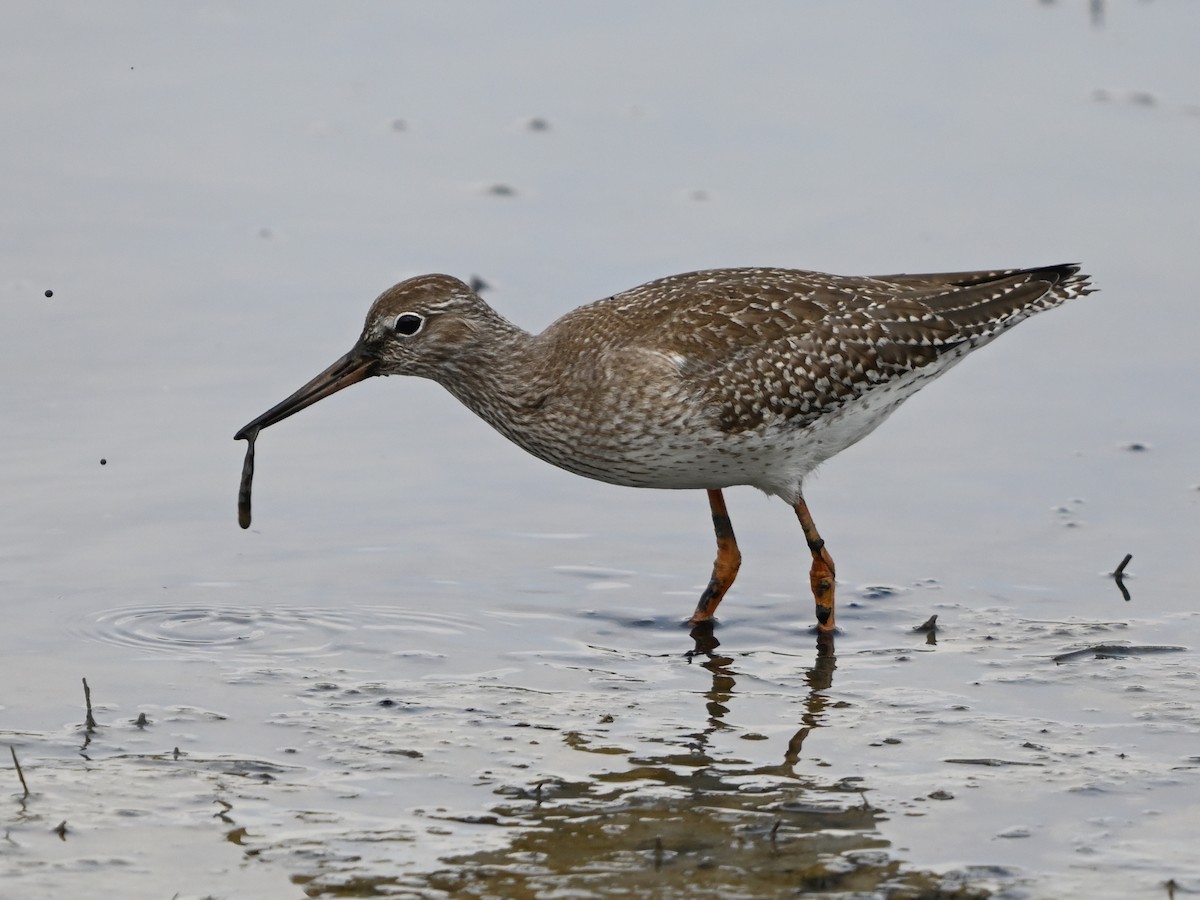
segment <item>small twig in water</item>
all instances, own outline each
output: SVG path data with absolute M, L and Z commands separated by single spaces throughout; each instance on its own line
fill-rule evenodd
M 656 837 L 655 841 L 654 860 L 654 866 L 656 870 L 661 869 L 663 858 L 663 842 L 661 837 Z
M 15 767 L 26 798 L 30 796 L 30 792 L 23 774 L 22 768 L 17 757 L 15 750 L 15 747 L 10 746 L 10 750 Z
M 85 677 L 82 680 L 85 697 L 86 713 L 85 726 L 88 732 L 96 730 L 97 726 L 93 713 L 90 688 Z
M 914 626 L 912 630 L 915 632 L 932 632 L 936 630 L 937 614 L 933 614 L 930 618 L 920 625 Z
M 1132 554 L 1127 553 L 1116 569 L 1113 571 L 1112 575 L 1125 601 L 1127 602 L 1131 601 L 1131 596 L 1123 581 L 1125 568 L 1132 559 Z

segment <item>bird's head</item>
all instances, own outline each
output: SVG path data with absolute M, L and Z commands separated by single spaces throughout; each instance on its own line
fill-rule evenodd
M 447 275 L 425 275 L 403 281 L 384 292 L 374 301 L 368 313 L 361 336 L 350 351 L 286 399 L 238 430 L 235 439 L 245 439 L 330 395 L 371 376 L 400 374 L 442 379 L 470 358 L 470 351 L 491 326 L 504 322 L 466 283 Z

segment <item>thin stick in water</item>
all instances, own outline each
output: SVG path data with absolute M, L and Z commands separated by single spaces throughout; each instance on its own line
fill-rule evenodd
M 86 713 L 85 726 L 88 732 L 94 731 L 98 726 L 94 718 L 93 713 L 90 688 L 85 677 L 82 680 L 85 697 Z
M 10 745 L 10 750 L 15 767 L 26 798 L 30 796 L 30 791 L 28 787 L 14 747 Z

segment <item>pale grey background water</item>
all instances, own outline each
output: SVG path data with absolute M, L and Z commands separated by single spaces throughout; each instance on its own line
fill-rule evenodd
M 22 805 L 15 774 L 6 777 L 0 896 L 66 896 L 101 879 L 123 897 L 291 897 L 357 879 L 416 895 L 460 894 L 428 873 L 482 865 L 443 861 L 490 848 L 512 863 L 526 819 L 487 824 L 499 799 L 541 781 L 590 786 L 605 771 L 654 799 L 635 760 L 727 772 L 736 785 L 788 779 L 801 790 L 859 784 L 881 816 L 865 830 L 888 860 L 1014 894 L 1116 896 L 1200 884 L 1193 846 L 1199 812 L 1196 545 L 1200 515 L 1195 210 L 1200 207 L 1200 7 L 1161 1 L 1108 3 L 1098 24 L 1084 2 L 983 4 L 349 4 L 7 4 L 1 30 L 0 434 L 1 742 L 16 746 L 36 796 Z M 1024 265 L 1080 260 L 1102 292 L 1026 324 L 915 398 L 877 433 L 826 466 L 807 491 L 842 578 L 837 673 L 816 688 L 801 536 L 788 509 L 745 489 L 728 497 L 746 561 L 718 632 L 731 663 L 716 673 L 683 661 L 683 619 L 708 575 L 712 539 L 703 495 L 615 489 L 560 473 L 510 447 L 431 383 L 375 380 L 263 434 L 252 530 L 237 529 L 234 506 L 242 448 L 230 435 L 350 347 L 370 299 L 396 279 L 431 270 L 487 279 L 489 300 L 518 323 L 539 329 L 568 308 L 663 274 L 715 265 L 785 265 L 855 273 Z M 1054 654 L 1115 640 L 1184 650 L 1054 665 Z M 686 847 L 639 888 L 700 891 Z M 82 754 L 80 677 L 93 684 L 103 725 Z M 586 891 L 616 890 L 628 859 L 603 857 Z M 1101 576 L 1131 551 L 1130 604 Z M 734 791 L 745 812 L 771 822 L 789 808 Z M 907 629 L 936 611 L 944 628 L 935 650 Z M 579 861 L 545 873 L 543 889 L 574 887 Z M 1039 764 L 997 767 L 946 762 L 965 757 Z M 802 755 L 788 761 L 788 740 L 811 724 Z

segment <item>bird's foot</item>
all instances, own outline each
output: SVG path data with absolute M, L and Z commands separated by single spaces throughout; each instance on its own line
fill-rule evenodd
M 684 655 L 689 662 L 696 656 L 711 656 L 713 651 L 721 644 L 714 634 L 715 619 L 710 618 L 694 623 L 689 635 L 695 641 L 695 646 Z
M 831 634 L 835 629 L 835 576 L 833 562 L 823 544 L 818 552 L 814 552 L 812 566 L 810 572 L 810 583 L 815 603 L 815 610 L 818 631 Z

